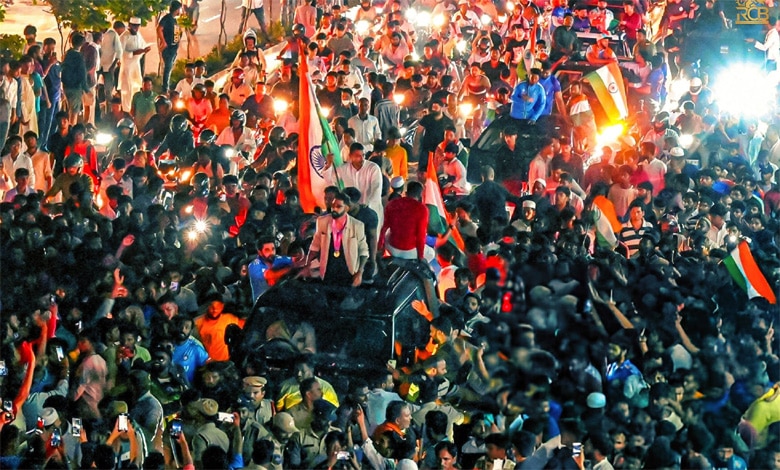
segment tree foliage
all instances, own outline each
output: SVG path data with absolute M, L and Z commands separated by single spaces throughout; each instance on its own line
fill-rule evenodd
M 144 25 L 151 20 L 159 13 L 168 9 L 171 0 L 49 0 L 50 10 L 60 25 L 75 30 L 85 31 L 102 30 L 109 27 L 112 20 L 118 20 L 126 22 L 132 17 L 140 17 Z

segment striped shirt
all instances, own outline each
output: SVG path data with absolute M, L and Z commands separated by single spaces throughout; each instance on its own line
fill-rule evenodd
M 639 229 L 635 229 L 630 222 L 625 223 L 619 235 L 619 240 L 627 246 L 629 258 L 633 257 L 638 251 L 642 236 L 647 232 L 653 228 L 653 225 L 644 219 L 642 225 Z

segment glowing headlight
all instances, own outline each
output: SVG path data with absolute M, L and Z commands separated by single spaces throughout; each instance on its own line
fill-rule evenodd
M 182 172 L 181 179 L 183 181 L 187 181 L 191 178 L 192 174 L 192 170 L 189 170 L 189 169 Z
M 188 215 L 190 215 L 193 213 L 194 207 L 193 205 L 188 205 L 184 207 L 184 213 Z
M 365 35 L 368 31 L 370 27 L 370 26 L 369 22 L 365 20 L 360 20 L 362 21 L 358 21 L 355 25 L 356 32 L 360 35 Z
M 688 134 L 684 134 L 679 137 L 679 145 L 685 149 L 688 149 L 693 143 L 694 142 L 694 138 L 692 135 Z
M 321 115 L 326 118 L 330 116 L 331 112 L 331 109 L 328 107 L 322 107 L 321 110 Z
M 437 14 L 433 19 L 433 25 L 438 28 L 444 25 L 445 23 L 445 19 L 444 15 L 440 14 Z
M 393 95 L 393 99 L 396 104 L 400 106 L 404 101 L 405 97 L 404 95 L 400 93 L 397 93 Z
M 278 114 L 282 114 L 286 112 L 288 108 L 289 105 L 287 101 L 280 99 L 275 99 L 273 103 L 274 112 Z
M 456 48 L 460 53 L 464 53 L 466 50 L 468 46 L 468 44 L 466 40 L 460 39 L 456 44 Z
M 491 23 L 492 19 L 487 14 L 483 14 L 480 19 L 482 24 L 485 26 L 489 25 Z
M 186 106 L 185 101 L 182 99 L 177 99 L 175 103 L 175 109 L 180 110 L 184 110 Z
M 231 148 L 227 148 L 229 149 L 225 149 L 225 157 L 229 159 L 235 156 L 236 154 L 236 153 L 235 149 Z
M 474 106 L 470 103 L 461 103 L 458 107 L 460 114 L 465 117 L 469 117 L 474 110 Z
M 95 144 L 98 145 L 105 146 L 109 145 L 114 138 L 114 135 L 109 133 L 99 132 L 98 132 L 95 137 Z
M 515 4 L 512 2 L 507 2 L 506 5 L 506 9 L 509 13 L 510 12 L 514 11 L 515 7 Z
M 197 233 L 201 233 L 205 232 L 207 228 L 207 224 L 205 221 L 199 220 L 197 221 L 196 221 L 194 225 L 194 229 Z
M 419 54 L 415 51 L 414 50 L 411 54 L 413 60 L 415 61 L 419 61 L 420 59 L 420 58 Z
M 192 230 L 187 233 L 187 237 L 189 241 L 196 241 L 198 237 L 198 233 L 194 230 Z
M 404 16 L 405 16 L 406 20 L 413 24 L 415 23 L 417 12 L 414 8 L 409 8 L 406 12 Z
M 431 22 L 431 14 L 428 12 L 420 12 L 417 16 L 417 25 L 424 28 L 430 26 Z

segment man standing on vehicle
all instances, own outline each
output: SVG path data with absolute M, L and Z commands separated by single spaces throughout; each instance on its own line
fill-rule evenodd
M 173 0 L 170 5 L 169 9 L 169 13 L 162 17 L 157 28 L 157 32 L 158 42 L 164 64 L 162 87 L 163 94 L 168 92 L 171 73 L 177 56 L 179 40 L 181 36 L 181 30 L 176 19 L 181 13 L 182 5 L 178 0 Z
M 541 74 L 539 82 L 545 90 L 545 105 L 542 114 L 546 116 L 553 114 L 553 106 L 557 107 L 557 114 L 566 115 L 566 108 L 564 104 L 563 97 L 561 89 L 561 85 L 557 77 L 552 74 L 552 63 L 548 61 L 543 61 L 542 64 Z
M 545 92 L 543 87 L 539 82 L 541 70 L 537 68 L 532 68 L 526 80 L 517 84 L 511 97 L 512 103 L 510 114 L 512 118 L 536 121 L 542 114 L 544 110 L 546 101 Z
M 414 145 L 414 153 L 419 156 L 419 161 L 418 172 L 424 175 L 428 168 L 429 152 L 435 152 L 437 147 L 444 139 L 445 129 L 449 126 L 454 126 L 453 121 L 443 113 L 444 102 L 440 100 L 432 100 L 430 107 L 431 112 L 420 120 L 415 136 Z M 424 177 L 420 177 L 419 180 L 424 181 Z
M 423 185 L 419 182 L 413 181 L 408 184 L 405 197 L 398 198 L 389 202 L 385 210 L 385 221 L 379 234 L 379 245 L 378 252 L 383 254 L 385 247 L 390 252 L 391 256 L 404 259 L 424 259 L 424 251 L 427 232 L 428 216 L 428 208 L 422 203 Z
M 276 255 L 276 240 L 271 236 L 266 236 L 259 239 L 256 246 L 258 257 L 248 265 L 248 274 L 252 291 L 252 295 L 255 300 L 261 295 L 270 287 L 266 278 L 266 272 L 271 269 L 290 266 L 292 262 L 291 258 Z
M 609 34 L 602 34 L 596 42 L 596 43 L 588 47 L 586 54 L 586 60 L 591 64 L 600 66 L 612 63 L 617 63 L 617 58 L 613 50 L 610 48 L 609 41 L 611 37 Z
M 344 285 L 359 286 L 362 282 L 363 271 L 369 256 L 369 251 L 363 224 L 347 214 L 349 206 L 349 198 L 342 193 L 337 193 L 333 201 L 330 214 L 320 217 L 317 221 L 317 228 L 312 241 L 309 254 L 307 268 L 314 259 L 319 259 L 319 275 L 326 283 Z

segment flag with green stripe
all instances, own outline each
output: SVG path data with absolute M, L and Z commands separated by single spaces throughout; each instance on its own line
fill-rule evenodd
M 749 298 L 762 297 L 768 300 L 770 304 L 776 304 L 776 296 L 754 259 L 747 242 L 743 240 L 731 253 L 729 257 L 725 258 L 723 262 L 734 280 L 740 288 L 746 292 Z

